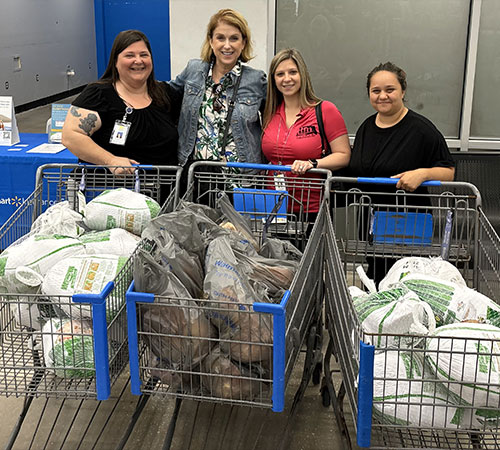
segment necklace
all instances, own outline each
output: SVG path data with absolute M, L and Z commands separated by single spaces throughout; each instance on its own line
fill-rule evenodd
M 285 136 L 285 138 L 280 151 L 279 137 L 280 139 L 281 126 L 283 119 L 280 114 L 279 116 L 279 120 L 277 136 L 276 143 L 276 151 L 278 158 L 278 163 L 279 165 L 283 165 L 283 160 L 284 152 L 288 139 L 295 124 L 295 121 L 288 130 Z

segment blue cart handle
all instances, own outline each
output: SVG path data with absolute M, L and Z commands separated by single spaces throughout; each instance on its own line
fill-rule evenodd
M 111 167 L 134 167 L 137 169 L 152 169 L 154 166 L 150 164 L 132 164 L 130 165 L 114 165 L 108 166 Z M 97 167 L 108 167 L 107 165 L 99 165 L 83 162 L 79 162 L 78 165 L 79 166 L 83 168 L 89 168 L 89 169 Z
M 358 177 L 357 180 L 360 183 L 381 184 L 394 185 L 400 180 L 397 178 L 378 178 L 362 177 Z M 441 181 L 437 180 L 429 180 L 431 181 L 426 181 L 421 184 L 421 186 L 441 186 Z
M 245 163 L 231 162 L 227 162 L 225 166 L 229 167 L 245 169 L 270 170 L 284 171 L 289 172 L 291 171 L 291 166 L 263 164 Z

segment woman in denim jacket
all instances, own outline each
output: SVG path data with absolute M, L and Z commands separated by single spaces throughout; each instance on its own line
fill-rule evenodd
M 191 60 L 183 71 L 170 84 L 183 98 L 178 127 L 179 132 L 178 161 L 183 167 L 191 160 L 218 160 L 234 162 L 262 163 L 261 140 L 261 112 L 265 104 L 266 88 L 266 74 L 262 71 L 253 69 L 244 64 L 253 57 L 250 31 L 247 22 L 240 13 L 231 9 L 222 9 L 211 17 L 201 55 L 202 59 Z M 227 119 L 235 88 L 237 88 L 232 115 L 227 127 Z

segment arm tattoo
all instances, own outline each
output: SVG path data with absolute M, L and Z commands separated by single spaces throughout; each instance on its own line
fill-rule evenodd
M 93 113 L 89 113 L 87 117 L 80 119 L 80 123 L 79 128 L 80 128 L 89 136 L 93 128 L 95 128 L 97 120 L 97 116 Z
M 74 116 L 77 117 L 81 117 L 81 115 L 76 107 L 72 106 L 70 109 L 70 113 Z

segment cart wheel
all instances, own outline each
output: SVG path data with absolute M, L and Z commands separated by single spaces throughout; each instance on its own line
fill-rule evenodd
M 312 381 L 313 385 L 317 386 L 320 382 L 321 381 L 322 369 L 322 361 L 318 362 L 314 368 L 312 376 Z
M 326 385 L 323 385 L 321 389 L 322 404 L 325 408 L 329 407 L 331 403 L 331 399 L 329 391 Z

